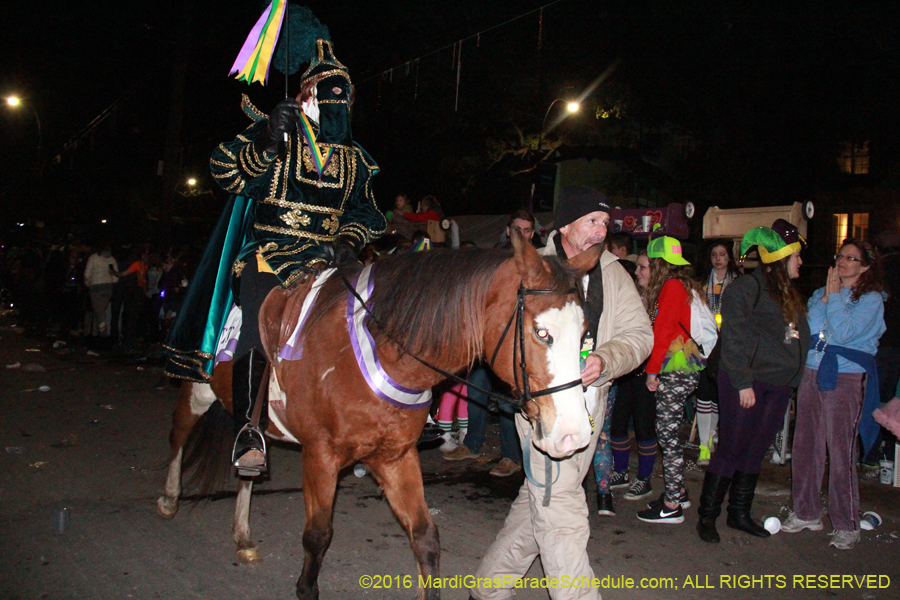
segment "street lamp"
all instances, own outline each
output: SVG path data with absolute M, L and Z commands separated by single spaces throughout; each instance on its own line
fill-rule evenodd
M 575 101 L 568 101 L 557 97 L 549 106 L 543 119 L 539 136 L 538 151 L 540 153 L 542 149 L 542 142 L 547 120 L 554 105 L 561 102 L 566 102 L 566 111 L 570 114 L 577 112 L 581 105 Z
M 42 132 L 41 123 L 38 114 L 33 105 L 29 103 L 27 105 L 33 113 L 36 121 L 38 133 L 38 142 L 37 147 L 39 160 L 41 155 L 42 145 Z M 5 99 L 8 105 L 15 108 L 22 104 L 22 100 L 16 96 L 10 96 Z

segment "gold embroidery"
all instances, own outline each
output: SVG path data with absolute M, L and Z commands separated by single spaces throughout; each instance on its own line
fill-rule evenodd
M 333 236 L 321 235 L 305 231 L 295 230 L 256 223 L 253 225 L 254 229 L 271 232 L 294 237 L 311 239 L 322 242 L 331 242 L 336 238 Z
M 334 215 L 332 215 L 326 219 L 322 223 L 322 228 L 330 234 L 333 235 L 338 230 L 339 224 L 337 217 Z
M 309 147 L 304 139 L 301 149 L 301 154 L 296 163 L 294 170 L 294 177 L 301 182 L 317 186 L 320 182 L 311 158 Z M 338 146 L 331 146 L 335 148 L 332 159 L 325 171 L 324 175 L 337 178 L 337 182 L 321 181 L 321 187 L 328 188 L 339 189 L 344 188 L 344 160 L 345 152 Z M 319 146 L 325 148 L 329 146 L 321 143 Z M 308 166 L 305 161 L 309 161 Z M 304 176 L 307 172 L 309 176 Z
M 263 203 L 275 205 L 284 208 L 290 208 L 304 210 L 308 212 L 323 214 L 332 214 L 340 216 L 343 214 L 341 210 L 322 206 L 309 205 L 304 203 L 292 202 L 275 198 L 267 198 L 259 201 Z
M 255 106 L 253 105 L 246 94 L 242 94 L 241 107 L 242 109 L 250 118 L 256 122 L 267 118 L 267 115 L 261 111 Z
M 309 225 L 311 221 L 310 217 L 298 209 L 296 208 L 278 217 L 293 229 L 299 229 L 301 225 L 305 227 Z
M 274 251 L 278 249 L 278 244 L 274 242 L 268 242 L 267 244 L 259 249 L 258 253 L 262 254 L 270 251 Z
M 336 150 L 333 154 L 331 159 L 323 172 L 323 176 L 338 177 L 339 161 L 340 152 Z M 315 165 L 313 161 L 310 148 L 308 144 L 304 144 L 301 153 L 304 167 L 306 171 L 313 173 L 317 173 Z
M 246 266 L 246 262 L 238 260 L 234 262 L 233 268 L 233 272 L 236 277 L 240 277 L 242 270 Z
M 237 158 L 236 157 L 225 145 L 224 143 L 218 146 L 218 149 L 224 154 L 230 158 L 236 163 Z

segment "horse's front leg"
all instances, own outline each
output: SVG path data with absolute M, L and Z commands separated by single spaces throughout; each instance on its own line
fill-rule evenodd
M 238 562 L 249 563 L 260 560 L 257 547 L 252 541 L 250 535 L 249 517 L 253 483 L 253 478 L 247 477 L 241 477 L 236 502 L 233 523 L 233 539 L 236 545 L 236 551 Z
M 183 451 L 191 432 L 200 418 L 217 399 L 209 385 L 189 382 L 183 382 L 179 399 L 173 414 L 173 423 L 169 438 L 170 442 L 170 451 L 168 471 L 163 495 L 158 498 L 157 505 L 157 513 L 164 518 L 170 519 L 174 517 L 178 511 L 178 504 L 182 488 L 181 483 Z
M 318 587 L 317 580 L 324 555 L 330 544 L 333 533 L 333 506 L 340 463 L 331 450 L 322 446 L 304 446 L 302 454 L 303 459 L 302 466 L 303 490 L 306 515 L 306 522 L 303 535 L 304 556 L 304 565 L 296 587 L 297 597 L 301 600 L 318 600 Z
M 382 487 L 393 511 L 409 537 L 413 552 L 417 562 L 418 581 L 427 581 L 431 578 L 439 578 L 440 543 L 438 531 L 429 512 L 425 499 L 418 452 L 412 449 L 396 460 L 382 463 L 374 463 L 369 466 L 373 474 Z M 417 600 L 440 600 L 440 588 L 428 587 L 418 589 Z

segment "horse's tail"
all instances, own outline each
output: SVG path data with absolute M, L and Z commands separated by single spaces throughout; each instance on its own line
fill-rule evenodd
M 194 497 L 197 501 L 208 498 L 210 494 L 223 488 L 229 479 L 232 469 L 231 454 L 235 439 L 234 420 L 221 403 L 216 400 L 198 421 L 191 433 L 185 446 L 183 465 L 183 473 L 190 473 L 186 486 L 198 489 L 198 494 Z

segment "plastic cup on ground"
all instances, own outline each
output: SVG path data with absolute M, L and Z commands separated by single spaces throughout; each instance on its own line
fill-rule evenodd
M 873 530 L 882 524 L 882 519 L 879 514 L 878 514 L 873 511 L 868 511 L 862 514 L 862 518 L 860 524 L 860 528 L 864 530 Z
M 365 476 L 367 472 L 366 468 L 362 463 L 358 463 L 353 467 L 353 472 L 356 477 L 361 478 Z
M 782 524 L 778 517 L 773 516 L 766 519 L 764 523 L 764 528 L 771 534 L 775 534 L 781 531 Z

